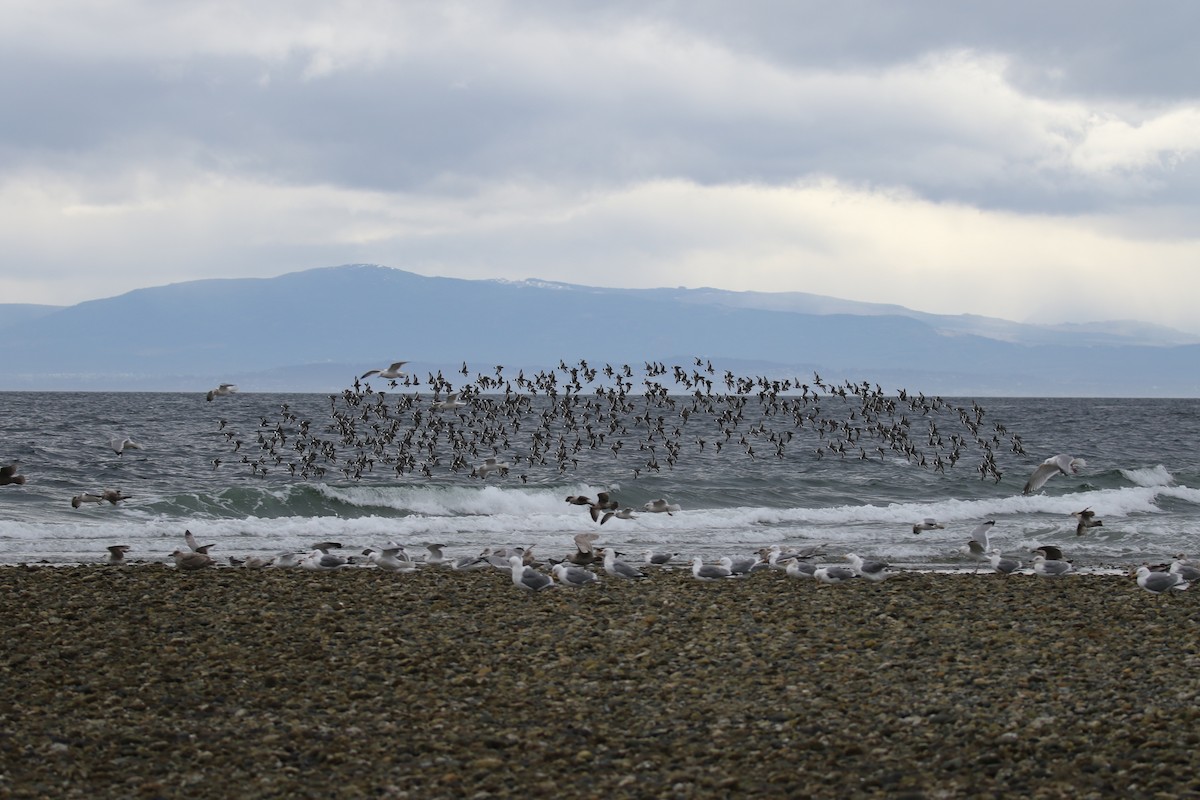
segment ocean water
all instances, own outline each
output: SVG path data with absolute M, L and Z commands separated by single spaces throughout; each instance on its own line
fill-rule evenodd
M 241 393 L 207 402 L 203 393 L 0 393 L 0 463 L 19 462 L 26 485 L 0 487 L 0 562 L 70 564 L 103 561 L 108 544 L 130 544 L 130 560 L 166 561 L 189 529 L 220 558 L 305 550 L 316 540 L 338 540 L 351 552 L 396 541 L 421 554 L 425 542 L 442 543 L 449 555 L 474 554 L 487 547 L 532 546 L 542 558 L 566 556 L 576 533 L 591 531 L 631 559 L 650 548 L 709 558 L 750 553 L 764 546 L 824 544 L 829 562 L 849 551 L 919 568 L 975 568 L 964 545 L 979 522 L 994 519 L 993 546 L 1025 559 L 1038 544 L 1055 544 L 1080 567 L 1120 568 L 1200 551 L 1200 400 L 947 398 L 942 405 L 885 391 L 883 399 L 814 389 L 769 395 L 750 380 L 700 389 L 662 374 L 632 377 L 623 396 L 587 381 L 572 391 L 564 371 L 556 388 L 474 396 L 459 410 L 435 410 L 429 384 L 333 395 Z M 1021 491 L 1038 462 L 1062 452 L 1087 460 L 1079 475 L 1058 475 L 1032 496 Z M 566 496 L 608 491 L 637 517 L 599 524 Z M 112 488 L 131 496 L 119 504 L 70 504 L 72 495 Z M 506 476 L 472 477 L 470 468 L 495 451 L 511 468 Z M 1093 509 L 1104 525 L 1077 537 L 1073 512 Z M 642 505 L 660 497 L 681 507 L 673 515 L 642 512 Z M 117 455 L 108 445 L 111 437 L 129 437 L 143 446 Z M 946 527 L 914 535 L 912 525 L 931 516 Z M 979 470 L 990 456 L 994 470 Z

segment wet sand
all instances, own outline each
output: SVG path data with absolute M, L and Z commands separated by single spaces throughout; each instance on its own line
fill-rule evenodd
M 409 575 L 354 568 L 332 572 L 214 569 L 185 573 L 164 566 L 0 567 L 0 598 L 6 623 L 0 704 L 0 797 L 739 797 L 754 796 L 1021 797 L 1200 796 L 1200 592 L 1150 595 L 1125 576 L 1077 575 L 1053 580 L 1031 576 L 903 574 L 884 582 L 824 586 L 771 572 L 719 583 L 697 583 L 684 569 L 633 582 L 605 578 L 600 586 L 529 594 L 514 587 L 505 573 L 428 569 Z

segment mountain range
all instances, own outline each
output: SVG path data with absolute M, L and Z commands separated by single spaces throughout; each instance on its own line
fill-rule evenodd
M 579 361 L 640 366 L 649 361 L 689 366 L 698 356 L 737 374 L 861 381 L 945 396 L 1082 396 L 1195 397 L 1200 389 L 1200 339 L 1177 330 L 1130 321 L 1088 325 L 1032 325 L 973 315 L 935 315 L 892 305 L 863 303 L 804 293 L 733 292 L 708 288 L 611 289 L 545 281 L 469 280 L 423 276 L 394 268 L 357 264 L 298 271 L 273 278 L 211 279 L 152 287 L 65 307 L 0 303 L 0 390 L 205 391 L 220 382 L 236 382 L 243 391 L 339 392 L 365 371 L 406 359 L 412 372 L 456 372 L 465 361 L 474 372 L 492 373 L 496 365 L 531 371 Z

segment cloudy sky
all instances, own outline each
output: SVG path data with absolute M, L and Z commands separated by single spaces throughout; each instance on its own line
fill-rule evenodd
M 0 35 L 0 103 L 0 302 L 68 304 L 148 286 L 209 277 L 267 277 L 314 267 L 363 262 L 463 278 L 544 278 L 606 287 L 712 286 L 735 290 L 804 291 L 946 313 L 978 313 L 1024 321 L 1144 319 L 1200 333 L 1200 137 L 1200 2 L 1094 0 L 959 2 L 848 0 L 837 2 L 532 2 L 306 1 L 6 0 Z

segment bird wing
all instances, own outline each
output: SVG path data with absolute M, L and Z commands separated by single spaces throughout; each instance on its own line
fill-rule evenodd
M 1055 459 L 1049 459 L 1037 467 L 1030 477 L 1023 490 L 1023 494 L 1027 495 L 1037 491 L 1054 475 L 1064 471 Z

